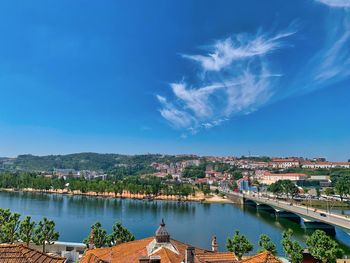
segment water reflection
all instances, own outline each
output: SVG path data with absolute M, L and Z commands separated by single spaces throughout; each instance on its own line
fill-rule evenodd
M 34 220 L 40 220 L 44 215 L 54 220 L 61 235 L 59 240 L 66 241 L 81 242 L 89 233 L 91 224 L 99 220 L 109 232 L 115 221 L 120 221 L 134 233 L 137 238 L 142 238 L 153 235 L 161 219 L 165 218 L 169 232 L 173 238 L 187 242 L 200 247 L 210 249 L 211 235 L 217 235 L 220 249 L 224 250 L 227 237 L 232 235 L 237 228 L 254 243 L 255 249 L 258 249 L 258 239 L 260 234 L 267 233 L 277 245 L 279 253 L 283 254 L 280 242 L 282 231 L 289 228 L 293 229 L 297 240 L 304 241 L 306 236 L 304 229 L 298 224 L 284 218 L 276 218 L 274 214 L 267 211 L 259 210 L 254 207 L 244 206 L 233 204 L 216 204 L 170 201 L 149 201 L 95 197 L 30 193 L 16 193 L 0 192 L 0 207 L 9 208 L 24 215 L 31 215 Z M 337 231 L 337 238 L 342 244 L 349 253 L 350 238 L 341 231 Z

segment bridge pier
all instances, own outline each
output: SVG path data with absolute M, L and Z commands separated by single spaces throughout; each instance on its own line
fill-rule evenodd
M 249 199 L 243 198 L 242 201 L 243 199 L 243 204 L 246 205 L 256 207 L 259 205 L 257 203 Z
M 272 207 L 268 205 L 262 203 L 256 202 L 256 206 L 257 210 L 264 211 L 272 213 L 275 213 L 276 210 Z
M 303 223 L 305 227 L 306 230 L 322 230 L 325 232 L 329 235 L 334 236 L 336 235 L 335 227 L 332 225 L 322 222 L 318 221 L 314 221 L 304 218 L 303 219 Z
M 297 215 L 291 212 L 286 211 L 282 210 L 277 210 L 276 208 L 275 213 L 277 218 L 284 218 L 299 224 L 301 223 L 301 219 L 300 216 Z

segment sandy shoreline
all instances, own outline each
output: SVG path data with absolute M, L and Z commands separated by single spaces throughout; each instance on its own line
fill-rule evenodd
M 74 191 L 64 190 L 44 190 L 28 188 L 20 189 L 2 188 L 0 191 L 11 192 L 25 192 L 44 193 L 55 194 L 76 195 L 94 197 L 119 198 L 126 199 L 142 200 L 146 200 L 175 201 L 194 202 L 217 203 L 235 203 L 230 200 L 224 197 L 214 194 L 205 197 L 203 193 L 196 193 L 196 196 L 191 195 L 186 198 L 173 195 L 157 195 L 157 196 L 141 194 L 133 194 L 124 190 L 122 194 L 116 194 L 112 192 L 102 192 L 104 193 L 89 192 L 83 193 L 78 190 Z

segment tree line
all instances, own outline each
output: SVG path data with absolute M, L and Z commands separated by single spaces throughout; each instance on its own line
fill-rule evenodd
M 333 176 L 332 178 L 332 182 L 334 186 L 335 191 L 338 193 L 342 201 L 345 195 L 346 196 L 350 195 L 350 173 L 348 176 L 347 174 L 345 175 Z
M 322 230 L 316 230 L 312 235 L 307 237 L 306 243 L 309 253 L 316 259 L 323 263 L 335 263 L 337 258 L 341 258 L 343 255 L 343 251 L 339 247 L 338 243 L 331 238 Z M 293 240 L 293 231 L 289 229 L 283 232 L 281 242 L 284 251 L 291 263 L 298 263 L 302 262 L 304 248 L 297 241 Z M 237 230 L 232 238 L 227 238 L 226 248 L 237 256 L 240 261 L 244 254 L 251 252 L 253 249 L 252 243 L 243 235 Z M 264 234 L 259 237 L 259 252 L 268 251 L 274 255 L 277 253 L 276 246 L 267 235 Z
M 68 176 L 65 180 L 63 177 L 47 177 L 34 173 L 28 173 L 26 172 L 18 173 L 5 172 L 0 174 L 0 188 L 11 188 L 18 189 L 31 188 L 41 190 L 61 190 L 80 191 L 81 193 L 94 192 L 98 194 L 101 193 L 110 192 L 115 194 L 115 196 L 121 195 L 123 191 L 127 191 L 132 194 L 140 194 L 156 196 L 160 195 L 175 196 L 186 198 L 191 195 L 194 195 L 198 187 L 188 184 L 177 182 L 171 182 L 164 178 L 160 178 L 152 176 L 147 176 L 143 177 L 139 176 L 128 176 L 121 179 L 115 179 L 114 177 L 110 177 L 105 180 L 98 179 L 88 180 L 84 178 L 77 178 Z M 203 191 L 208 192 L 208 188 L 202 187 Z
M 42 246 L 42 251 L 45 252 L 46 245 L 51 244 L 59 239 L 59 233 L 55 229 L 55 222 L 45 217 L 38 222 L 32 221 L 31 217 L 27 216 L 22 220 L 20 220 L 21 215 L 18 213 L 11 213 L 9 209 L 4 209 L 0 208 L 0 243 L 8 243 L 12 244 L 16 242 L 24 242 L 28 247 L 31 241 L 37 245 Z
M 333 188 L 327 188 L 325 191 L 326 195 L 332 195 L 336 193 L 340 195 L 341 201 L 345 197 L 350 195 L 350 175 L 346 175 L 333 176 L 332 178 L 332 182 Z M 298 193 L 298 187 L 292 181 L 288 180 L 278 180 L 278 181 L 268 186 L 267 190 L 277 195 L 285 195 L 293 197 L 294 195 Z M 315 189 L 319 191 L 318 187 Z

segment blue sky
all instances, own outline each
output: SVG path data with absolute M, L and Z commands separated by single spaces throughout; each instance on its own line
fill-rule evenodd
M 0 2 L 0 156 L 13 156 L 24 153 L 40 154 L 72 153 L 84 151 L 126 153 L 193 153 L 209 155 L 240 155 L 245 154 L 281 156 L 325 156 L 332 160 L 347 160 L 350 156 L 350 79 L 350 0 L 258 0 L 216 1 L 212 0 L 144 1 L 20 1 L 13 0 Z

